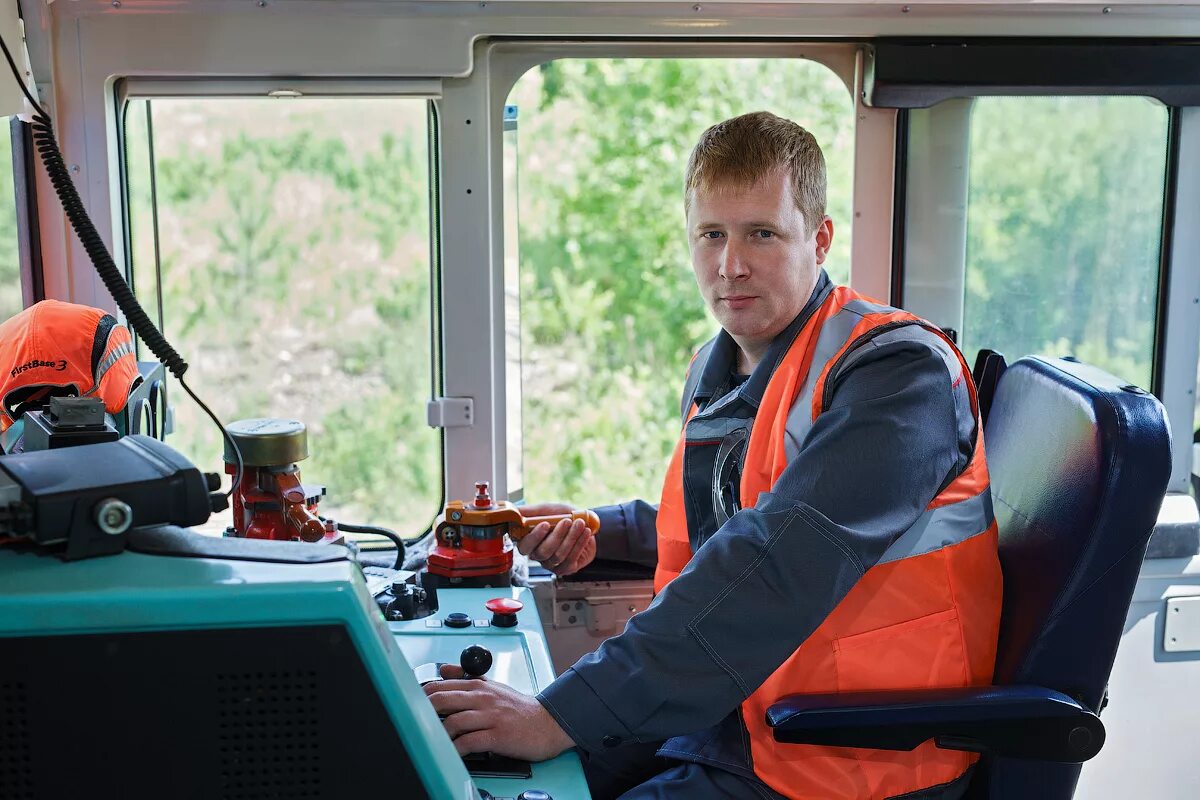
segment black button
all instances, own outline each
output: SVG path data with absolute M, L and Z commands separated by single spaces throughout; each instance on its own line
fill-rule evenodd
M 534 789 L 529 789 L 518 795 L 517 800 L 553 800 L 553 798 L 545 791 Z
M 472 625 L 471 617 L 468 614 L 460 612 L 455 612 L 447 615 L 445 619 L 446 626 L 453 628 L 466 628 Z
M 609 748 L 617 747 L 622 744 L 622 740 L 618 737 L 613 735 L 607 735 L 602 738 L 601 742 L 604 747 Z

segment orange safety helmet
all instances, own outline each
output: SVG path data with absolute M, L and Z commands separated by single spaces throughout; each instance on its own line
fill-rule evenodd
M 111 315 L 101 309 L 54 300 L 42 300 L 0 324 L 0 431 L 8 429 L 26 410 L 41 407 L 52 395 L 95 396 L 103 400 L 107 412 L 115 414 L 124 408 L 139 375 L 130 332 Z

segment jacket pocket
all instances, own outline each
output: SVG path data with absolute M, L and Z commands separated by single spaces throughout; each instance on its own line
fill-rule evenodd
M 835 639 L 834 646 L 838 691 L 891 690 L 962 686 L 969 684 L 967 667 L 957 609 L 951 609 L 866 632 Z

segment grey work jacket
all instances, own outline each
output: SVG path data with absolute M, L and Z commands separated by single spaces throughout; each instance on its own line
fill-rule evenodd
M 718 490 L 738 476 L 737 455 L 720 463 L 688 464 L 684 475 L 689 533 L 694 554 L 687 568 L 615 637 L 568 669 L 537 697 L 581 749 L 600 752 L 626 743 L 664 741 L 660 755 L 704 763 L 753 778 L 753 767 L 739 704 L 791 655 L 901 533 L 910 528 L 936 494 L 962 471 L 970 458 L 975 422 L 963 381 L 955 382 L 930 333 L 917 331 L 902 341 L 866 342 L 836 377 L 831 398 L 770 492 L 763 493 L 752 508 L 740 509 L 736 496 Z M 744 382 L 734 380 L 737 346 L 724 330 L 704 346 L 692 366 L 683 403 L 685 416 L 692 402 L 728 418 L 752 419 L 778 361 L 833 287 L 823 271 L 809 302 Z M 598 556 L 654 564 L 655 507 L 641 500 L 599 509 Z

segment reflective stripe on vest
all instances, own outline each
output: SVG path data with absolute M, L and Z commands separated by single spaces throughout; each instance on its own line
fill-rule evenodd
M 777 744 L 765 722 L 766 708 L 783 696 L 794 694 L 982 685 L 991 682 L 1002 595 L 996 536 L 977 401 L 966 361 L 940 330 L 912 316 L 838 286 L 798 334 L 768 382 L 751 431 L 740 485 L 743 507 L 753 507 L 759 494 L 770 489 L 796 454 L 827 400 L 838 370 L 853 363 L 857 346 L 868 337 L 918 338 L 943 356 L 954 382 L 965 381 L 976 422 L 975 446 L 968 466 L 935 497 L 915 523 L 894 541 L 877 564 L 866 572 L 818 628 L 742 705 L 755 771 L 764 782 L 786 797 L 828 800 L 883 800 L 955 780 L 976 760 L 974 754 L 938 749 L 929 741 L 910 752 Z M 684 569 L 692 555 L 683 503 L 683 458 L 687 429 L 686 422 L 666 476 L 658 518 L 659 564 L 654 578 L 657 592 Z

